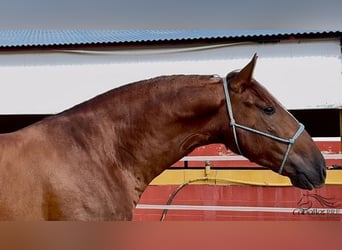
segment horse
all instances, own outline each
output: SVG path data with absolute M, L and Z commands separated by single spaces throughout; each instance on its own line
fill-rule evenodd
M 255 54 L 252 59 L 242 70 L 230 72 L 225 78 L 214 75 L 175 75 L 161 76 L 125 85 L 108 91 L 60 113 L 51 116 L 14 132 L 0 135 L 0 220 L 18 220 L 22 221 L 49 220 L 94 221 L 130 220 L 140 197 L 149 183 L 165 169 L 192 151 L 197 147 L 213 143 L 221 143 L 233 151 L 246 157 L 250 160 L 289 178 L 294 186 L 304 189 L 320 188 L 325 183 L 326 169 L 325 162 L 320 151 L 302 125 L 259 83 L 252 76 L 258 58 Z

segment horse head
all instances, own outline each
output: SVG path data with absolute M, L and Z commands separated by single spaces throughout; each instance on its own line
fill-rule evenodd
M 305 131 L 304 126 L 297 121 L 264 87 L 253 78 L 253 73 L 257 58 L 256 54 L 251 61 L 240 71 L 235 71 L 228 74 L 224 81 L 224 85 L 227 103 L 227 107 L 230 118 L 231 131 L 230 138 L 233 133 L 234 140 L 227 141 L 227 146 L 237 153 L 240 153 L 252 161 L 269 168 L 282 175 L 288 176 L 294 186 L 305 189 L 312 189 L 324 185 L 326 174 L 326 167 L 324 159 L 320 151 L 309 134 Z

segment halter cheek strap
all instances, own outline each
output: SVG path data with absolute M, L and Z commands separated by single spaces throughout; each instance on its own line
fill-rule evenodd
M 238 141 L 237 132 L 236 133 L 237 128 L 266 137 L 280 142 L 288 144 L 288 146 L 278 171 L 279 175 L 280 174 L 282 173 L 288 157 L 292 146 L 295 142 L 297 138 L 301 135 L 305 128 L 304 125 L 298 122 L 299 126 L 298 130 L 296 132 L 292 138 L 288 139 L 286 139 L 266 133 L 262 131 L 258 130 L 236 123 L 233 114 L 232 106 L 229 92 L 227 79 L 224 76 L 223 81 L 224 93 L 225 93 L 227 109 L 230 121 L 230 126 L 232 127 L 233 135 L 236 147 L 240 155 L 244 155 L 243 154 L 239 145 Z

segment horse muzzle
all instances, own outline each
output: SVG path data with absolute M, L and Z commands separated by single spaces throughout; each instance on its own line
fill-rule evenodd
M 325 184 L 326 174 L 326 165 L 324 160 L 322 156 L 322 158 L 320 161 L 316 161 L 314 165 L 311 165 L 311 167 L 306 166 L 304 167 L 295 167 L 297 173 L 291 176 L 290 174 L 289 177 L 293 186 L 304 189 L 311 190 L 315 188 L 319 188 L 323 186 Z

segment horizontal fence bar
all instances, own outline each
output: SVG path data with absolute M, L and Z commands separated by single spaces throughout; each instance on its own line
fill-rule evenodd
M 239 161 L 244 160 L 248 161 L 248 159 L 242 156 L 238 155 L 226 155 L 222 156 L 186 156 L 179 160 L 182 161 Z M 337 160 L 342 159 L 342 154 L 323 154 L 323 157 L 326 159 L 335 159 Z
M 143 204 L 139 204 L 135 207 L 138 209 L 169 210 L 174 210 L 197 211 L 225 211 L 230 212 L 228 211 L 235 212 L 262 212 L 285 213 L 298 213 L 302 212 L 322 214 L 342 214 L 342 209 L 334 208 L 297 208 L 275 207 L 261 207 L 239 206 L 210 206 L 206 205 L 202 206 L 198 205 L 165 205 Z
M 316 142 L 340 142 L 341 140 L 341 138 L 339 137 L 313 137 L 312 139 Z

